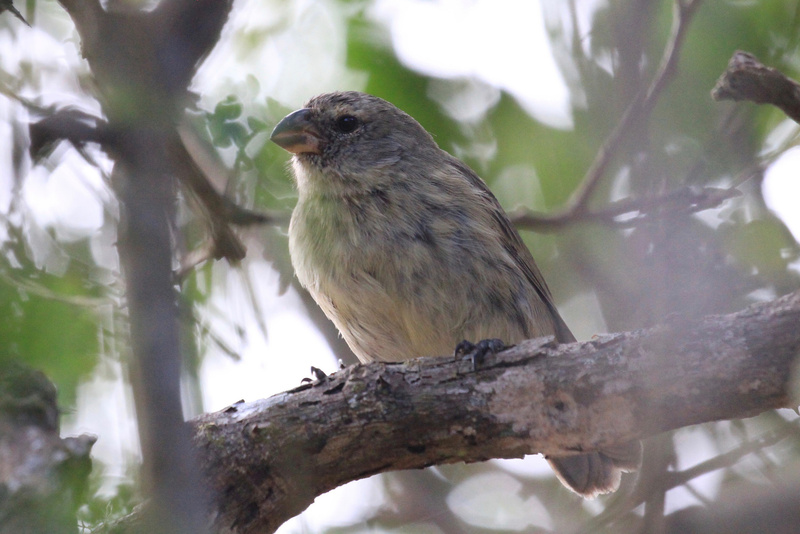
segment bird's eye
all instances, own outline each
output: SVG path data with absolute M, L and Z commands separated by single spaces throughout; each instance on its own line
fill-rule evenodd
M 356 130 L 360 124 L 359 120 L 355 117 L 351 115 L 344 115 L 336 120 L 336 127 L 340 132 L 345 133 L 350 133 Z

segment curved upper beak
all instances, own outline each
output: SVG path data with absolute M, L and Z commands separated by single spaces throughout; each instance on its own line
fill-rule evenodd
M 311 110 L 307 108 L 303 108 L 293 112 L 288 115 L 279 122 L 274 129 L 270 137 L 271 141 L 277 144 L 286 150 L 295 154 L 309 153 L 320 154 L 321 150 L 320 146 L 321 136 L 319 131 L 311 121 Z

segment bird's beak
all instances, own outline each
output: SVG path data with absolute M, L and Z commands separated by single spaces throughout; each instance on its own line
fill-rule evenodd
M 279 122 L 273 131 L 270 138 L 273 142 L 290 152 L 296 154 L 310 153 L 315 154 L 320 154 L 321 150 L 320 146 L 321 136 L 318 130 L 311 121 L 311 110 L 307 108 L 303 108 L 293 112 L 288 115 Z

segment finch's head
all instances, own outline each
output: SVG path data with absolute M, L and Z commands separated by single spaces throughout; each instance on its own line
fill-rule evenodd
M 304 186 L 305 181 L 326 180 L 328 186 L 344 185 L 347 189 L 376 186 L 375 181 L 387 180 L 402 174 L 407 175 L 410 169 L 423 168 L 431 159 L 440 157 L 440 152 L 433 139 L 417 121 L 385 100 L 359 92 L 336 92 L 317 96 L 308 101 L 305 107 L 290 114 L 278 123 L 271 135 L 271 140 L 294 155 L 293 162 L 300 187 Z

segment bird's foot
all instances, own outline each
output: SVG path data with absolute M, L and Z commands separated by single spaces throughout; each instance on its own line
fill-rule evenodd
M 483 362 L 487 354 L 495 354 L 503 350 L 507 347 L 503 341 L 495 338 L 496 339 L 485 339 L 475 343 L 470 342 L 466 340 L 461 341 L 455 348 L 454 355 L 456 358 L 463 357 L 469 357 L 472 363 L 473 371 L 477 369 Z
M 311 366 L 310 368 L 311 372 L 314 376 L 314 378 L 306 377 L 301 380 L 301 383 L 309 383 L 315 380 L 320 382 L 328 378 L 328 376 L 325 372 L 318 368 Z

